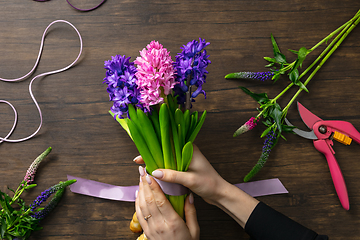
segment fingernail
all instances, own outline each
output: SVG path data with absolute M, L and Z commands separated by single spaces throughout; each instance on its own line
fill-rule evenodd
M 189 198 L 189 203 L 192 204 L 194 203 L 194 198 L 193 193 L 190 193 Z
M 135 198 L 139 197 L 138 196 L 138 190 L 136 190 L 135 194 Z
M 146 179 L 149 185 L 150 183 L 151 185 L 151 179 L 149 175 L 146 175 Z
M 145 174 L 144 168 L 141 166 L 139 166 L 139 172 L 141 177 L 143 177 Z
M 134 163 L 135 162 L 140 158 L 141 158 L 141 155 L 138 156 L 133 159 Z
M 157 178 L 160 179 L 164 176 L 163 172 L 158 170 L 156 170 L 152 172 L 152 175 Z

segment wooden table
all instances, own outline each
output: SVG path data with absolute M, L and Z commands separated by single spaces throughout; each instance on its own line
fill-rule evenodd
M 207 100 L 200 94 L 193 110 L 208 111 L 207 119 L 195 142 L 218 172 L 230 183 L 239 183 L 259 158 L 264 140 L 259 137 L 265 126 L 260 125 L 250 132 L 236 138 L 232 137 L 233 132 L 256 113 L 257 104 L 237 87 L 244 86 L 255 92 L 266 92 L 272 99 L 289 83 L 285 75 L 277 83 L 242 80 L 224 80 L 226 73 L 241 71 L 265 71 L 263 56 L 272 56 L 271 33 L 275 36 L 283 53 L 295 59 L 286 49 L 310 48 L 353 16 L 360 7 L 360 1 L 348 0 L 339 1 L 335 0 L 191 1 L 125 1 L 107 0 L 97 11 L 79 12 L 70 7 L 65 0 L 52 0 L 44 3 L 27 0 L 0 0 L 0 77 L 17 78 L 27 73 L 32 67 L 38 53 L 41 35 L 50 22 L 59 19 L 68 20 L 80 30 L 84 43 L 84 51 L 80 61 L 68 71 L 38 79 L 33 83 L 33 90 L 42 110 L 44 118 L 43 126 L 34 139 L 19 143 L 1 143 L 0 148 L 0 190 L 5 191 L 7 186 L 15 188 L 22 179 L 31 161 L 49 146 L 53 148 L 52 153 L 40 167 L 36 178 L 37 188 L 23 195 L 29 203 L 44 189 L 65 179 L 68 174 L 116 185 L 137 185 L 139 179 L 137 167 L 131 160 L 139 153 L 127 135 L 107 112 L 111 105 L 103 81 L 105 73 L 102 63 L 117 54 L 135 57 L 152 40 L 158 40 L 175 56 L 182 45 L 194 39 L 203 38 L 212 43 L 207 48 L 211 61 L 206 86 Z M 359 161 L 360 147 L 355 143 L 349 146 L 335 143 L 334 149 L 347 184 L 351 208 L 346 212 L 339 203 L 324 156 L 315 150 L 311 141 L 287 133 L 287 141 L 281 140 L 273 150 L 267 163 L 254 180 L 280 178 L 290 193 L 257 198 L 295 220 L 321 234 L 327 234 L 332 239 L 360 239 L 360 165 Z M 323 119 L 348 121 L 360 130 L 359 104 L 360 76 L 359 64 L 360 56 L 360 29 L 356 28 L 308 85 L 309 93 L 302 92 L 297 100 Z M 134 211 L 134 204 L 94 198 L 67 192 L 57 208 L 43 223 L 44 230 L 33 234 L 32 239 L 47 240 L 79 239 L 136 239 L 137 235 L 130 232 L 128 225 Z M 35 74 L 62 68 L 72 62 L 78 53 L 79 43 L 75 32 L 66 24 L 56 24 L 47 35 L 44 52 Z M 18 111 L 19 123 L 11 139 L 23 138 L 37 129 L 40 119 L 28 92 L 29 79 L 16 83 L 0 82 L 0 99 L 11 101 Z M 195 200 L 201 231 L 201 239 L 249 239 L 248 235 L 225 213 L 196 196 Z M 4 136 L 12 126 L 13 114 L 8 105 L 0 104 L 0 136 Z M 296 125 L 303 127 L 295 105 L 289 109 L 288 118 Z M 78 7 L 89 8 L 97 4 L 100 0 L 72 1 Z M 294 88 L 278 102 L 284 107 L 294 93 Z M 308 65 L 321 50 L 317 50 L 303 64 Z

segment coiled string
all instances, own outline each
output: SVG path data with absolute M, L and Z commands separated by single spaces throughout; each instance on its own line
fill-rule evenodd
M 32 91 L 32 85 L 35 79 L 45 76 L 65 71 L 74 65 L 79 59 L 82 53 L 83 45 L 82 37 L 80 33 L 74 25 L 69 22 L 65 20 L 56 20 L 51 22 L 45 30 L 42 36 L 40 47 L 37 59 L 32 69 L 28 73 L 23 76 L 19 78 L 14 79 L 10 79 L 0 78 L 0 81 L 10 82 L 14 82 L 19 81 L 25 79 L 34 72 L 39 63 L 40 59 L 44 46 L 44 40 L 49 28 L 56 23 L 65 23 L 71 26 L 75 30 L 78 35 L 80 42 L 80 49 L 78 54 L 76 58 L 72 63 L 65 67 L 57 70 L 42 73 L 36 76 L 30 81 L 29 88 L 29 92 L 32 99 L 38 111 L 40 118 L 40 123 L 36 131 L 30 135 L 26 137 L 18 139 L 8 139 L 11 135 L 15 129 L 18 119 L 18 115 L 15 107 L 9 102 L 5 100 L 0 100 L 0 103 L 4 103 L 10 106 L 14 113 L 14 122 L 12 127 L 8 134 L 4 137 L 0 137 L 0 144 L 3 142 L 21 142 L 29 139 L 33 137 L 38 133 L 42 126 L 43 121 L 42 114 L 40 107 L 36 100 Z
M 69 2 L 69 0 L 66 0 L 69 5 L 75 9 L 79 11 L 85 11 L 83 12 L 95 10 L 96 9 L 102 5 L 106 0 L 102 0 L 99 4 L 94 7 L 87 9 L 81 9 L 76 7 Z M 49 1 L 51 0 L 35 0 L 33 1 L 44 2 Z

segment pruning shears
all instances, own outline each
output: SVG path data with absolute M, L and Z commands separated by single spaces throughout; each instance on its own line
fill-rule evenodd
M 336 121 L 332 120 L 328 121 L 323 120 L 311 112 L 298 102 L 297 104 L 299 113 L 303 121 L 310 130 L 309 132 L 294 128 L 293 132 L 302 137 L 313 140 L 314 145 L 317 150 L 325 155 L 336 191 L 342 206 L 344 209 L 349 210 L 350 206 L 349 203 L 348 194 L 344 178 L 335 157 L 334 156 L 335 152 L 332 147 L 333 145 L 333 139 L 346 145 L 350 145 L 353 138 L 358 143 L 360 143 L 360 134 L 351 123 L 344 121 Z M 288 121 L 285 117 L 285 122 L 290 126 L 294 126 Z

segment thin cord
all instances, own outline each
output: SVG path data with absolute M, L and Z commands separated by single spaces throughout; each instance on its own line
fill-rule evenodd
M 66 0 L 69 5 L 75 9 L 79 11 L 81 11 L 85 12 L 94 10 L 101 6 L 106 0 L 102 0 L 99 4 L 94 7 L 87 9 L 81 9 L 76 7 L 69 2 L 69 0 Z M 44 2 L 49 1 L 51 0 L 33 0 L 39 2 Z
M 27 140 L 31 138 L 37 134 L 41 128 L 43 121 L 42 113 L 39 105 L 36 100 L 32 91 L 32 85 L 35 79 L 40 77 L 49 75 L 65 71 L 71 67 L 77 62 L 81 55 L 83 47 L 83 42 L 80 33 L 74 25 L 69 22 L 65 20 L 56 20 L 49 24 L 45 30 L 42 36 L 39 52 L 38 56 L 33 68 L 25 75 L 19 78 L 13 79 L 8 79 L 0 78 L 1 81 L 12 82 L 19 81 L 29 76 L 36 68 L 40 60 L 41 55 L 43 50 L 45 37 L 48 30 L 53 24 L 61 22 L 69 25 L 75 30 L 78 35 L 80 42 L 80 50 L 78 55 L 74 61 L 66 67 L 56 70 L 43 73 L 36 76 L 32 79 L 29 85 L 29 92 L 32 99 L 34 103 L 38 110 L 40 118 L 40 122 L 39 126 L 36 131 L 32 134 L 24 138 L 12 140 L 8 139 L 13 132 L 17 123 L 17 112 L 14 106 L 9 102 L 4 100 L 0 100 L 0 103 L 4 103 L 8 105 L 13 109 L 15 116 L 14 123 L 12 128 L 8 134 L 3 138 L 0 137 L 0 143 L 5 142 L 21 142 Z
M 88 9 L 81 9 L 76 7 L 69 2 L 69 0 L 66 0 L 69 5 L 75 9 L 79 11 L 81 11 L 85 12 L 94 10 L 101 6 L 106 0 L 102 0 L 99 4 L 92 8 Z

